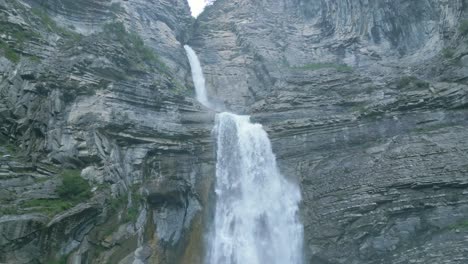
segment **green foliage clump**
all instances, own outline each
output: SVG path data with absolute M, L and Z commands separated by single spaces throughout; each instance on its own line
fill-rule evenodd
M 458 223 L 451 226 L 449 227 L 452 229 L 464 229 L 468 230 L 468 220 L 463 220 L 465 221 L 458 222 Z
M 2 155 L 6 155 L 17 156 L 19 147 L 18 147 L 11 143 L 6 139 L 4 139 L 0 138 L 0 154 Z
M 0 41 L 0 49 L 3 50 L 3 53 L 6 58 L 12 62 L 17 63 L 20 61 L 20 55 L 15 51 L 11 48 L 10 48 L 8 44 L 2 41 Z
M 425 88 L 423 89 L 429 88 L 429 83 L 419 79 L 417 77 L 413 76 L 405 76 L 401 78 L 396 82 L 396 84 L 397 88 L 401 89 L 406 87 Z
M 125 222 L 134 222 L 137 220 L 139 213 L 139 206 L 143 199 L 142 195 L 137 191 L 138 185 L 132 186 L 131 195 L 131 203 L 129 206 L 129 195 L 127 194 L 120 196 L 117 198 L 112 200 L 110 204 L 110 209 L 116 212 L 123 209 L 122 220 Z
M 15 208 L 10 207 L 6 207 L 4 208 L 0 208 L 0 216 L 3 215 L 13 215 L 17 214 L 18 210 Z
M 306 64 L 302 66 L 296 67 L 295 68 L 307 70 L 318 70 L 327 68 L 331 68 L 336 70 L 339 72 L 350 72 L 353 70 L 352 67 L 349 66 L 344 64 L 326 63 L 309 63 L 311 64 Z
M 459 29 L 460 33 L 465 36 L 468 35 L 468 20 L 463 20 L 460 24 Z
M 57 192 L 60 198 L 71 201 L 78 201 L 90 198 L 91 194 L 90 186 L 88 182 L 80 176 L 80 171 L 76 170 L 64 170 L 61 175 L 62 177 L 62 185 L 58 186 Z
M 113 39 L 121 43 L 127 51 L 129 57 L 148 63 L 156 63 L 161 70 L 167 71 L 167 67 L 153 51 L 153 50 L 146 46 L 141 38 L 138 34 L 133 33 L 126 30 L 124 24 L 120 22 L 114 22 L 103 25 L 104 33 Z
M 62 180 L 62 184 L 57 188 L 57 192 L 60 198 L 56 199 L 39 199 L 29 200 L 22 203 L 22 208 L 35 208 L 45 213 L 50 216 L 52 216 L 69 209 L 81 202 L 91 197 L 91 191 L 89 183 L 80 176 L 80 170 L 63 170 L 60 176 Z
M 132 205 L 131 207 L 127 209 L 126 214 L 124 220 L 126 222 L 135 222 L 137 220 L 139 213 L 138 206 L 136 205 Z
M 67 256 L 63 256 L 57 259 L 53 259 L 47 262 L 49 264 L 67 264 L 68 254 Z

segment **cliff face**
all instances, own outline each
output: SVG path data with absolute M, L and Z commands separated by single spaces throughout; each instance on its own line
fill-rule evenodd
M 322 1 L 318 0 L 300 1 L 229 1 L 219 0 L 197 20 L 191 44 L 199 52 L 211 93 L 234 111 L 252 113 L 254 118 L 268 128 L 282 172 L 300 183 L 303 195 L 302 218 L 305 225 L 306 263 L 463 263 L 467 261 L 466 222 L 468 218 L 467 181 L 467 96 L 468 92 L 467 1 Z
M 195 33 L 191 40 L 192 45 L 199 48 L 210 88 L 215 97 L 240 111 L 245 111 L 244 107 L 269 96 L 272 91 L 294 89 L 304 78 L 312 76 L 311 70 L 337 68 L 340 72 L 353 70 L 361 76 L 370 78 L 377 84 L 385 83 L 389 78 L 404 75 L 416 75 L 417 66 L 438 56 L 444 47 L 452 47 L 460 36 L 458 28 L 465 11 L 463 1 L 324 1 L 240 1 L 218 1 L 202 15 L 195 25 Z M 466 74 L 460 73 L 459 78 L 466 78 Z M 432 73 L 424 78 L 435 77 Z M 337 67 L 344 64 L 349 67 Z
M 47 263 L 68 259 L 69 263 L 131 263 L 136 259 L 149 263 L 202 263 L 204 231 L 214 176 L 214 147 L 210 134 L 214 117 L 195 101 L 188 63 L 182 44 L 188 42 L 199 54 L 212 98 L 238 113 L 249 113 L 267 128 L 283 174 L 300 183 L 303 198 L 301 218 L 305 226 L 306 263 L 467 263 L 468 177 L 468 118 L 468 25 L 467 2 L 463 0 L 388 1 L 328 0 L 284 0 L 278 1 L 218 0 L 194 22 L 185 0 L 145 1 L 0 0 L 0 229 L 0 263 Z
M 152 263 L 194 263 L 196 255 L 184 249 L 200 245 L 201 205 L 206 199 L 206 179 L 211 179 L 213 163 L 210 136 L 213 116 L 205 112 L 192 97 L 192 87 L 186 85 L 189 69 L 181 42 L 187 35 L 186 29 L 192 22 L 186 1 L 15 1 L 0 1 L 1 38 L 0 77 L 1 154 L 0 189 L 0 263 L 50 263 L 68 258 L 69 263 L 131 263 L 137 258 Z M 82 183 L 83 177 L 90 183 Z M 192 252 L 202 252 L 198 248 Z

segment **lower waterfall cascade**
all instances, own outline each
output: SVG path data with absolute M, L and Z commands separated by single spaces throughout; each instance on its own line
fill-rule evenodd
M 279 172 L 267 133 L 260 124 L 251 123 L 249 116 L 235 114 L 227 112 L 217 113 L 214 131 L 217 142 L 216 181 L 215 187 L 216 201 L 213 224 L 209 233 L 205 264 L 261 264 L 265 263 L 274 264 L 302 264 L 303 232 L 303 227 L 298 218 L 299 209 L 298 205 L 301 199 L 301 194 L 298 186 L 289 181 Z M 201 65 L 194 51 L 189 46 L 185 46 L 192 70 L 197 97 L 202 104 L 209 107 L 210 103 L 207 97 Z

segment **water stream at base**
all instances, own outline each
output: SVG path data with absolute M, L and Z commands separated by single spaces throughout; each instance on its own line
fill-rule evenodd
M 217 142 L 216 184 L 215 188 L 216 196 L 215 216 L 210 234 L 208 247 L 205 260 L 207 264 L 302 264 L 303 228 L 298 219 L 298 205 L 301 199 L 300 191 L 298 186 L 285 179 L 279 172 L 269 139 L 267 134 L 260 124 L 251 123 L 249 116 L 243 116 L 225 112 L 217 114 L 214 130 Z M 191 67 L 198 100 L 205 106 L 210 107 L 210 103 L 207 96 L 202 69 L 196 53 L 189 46 L 185 46 Z

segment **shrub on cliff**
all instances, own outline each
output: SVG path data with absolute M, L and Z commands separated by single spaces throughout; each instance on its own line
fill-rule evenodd
M 57 188 L 57 192 L 60 198 L 67 200 L 74 201 L 85 199 L 89 198 L 91 195 L 91 191 L 89 183 L 85 179 L 81 178 L 79 170 L 66 170 L 61 173 L 62 179 L 62 184 Z

